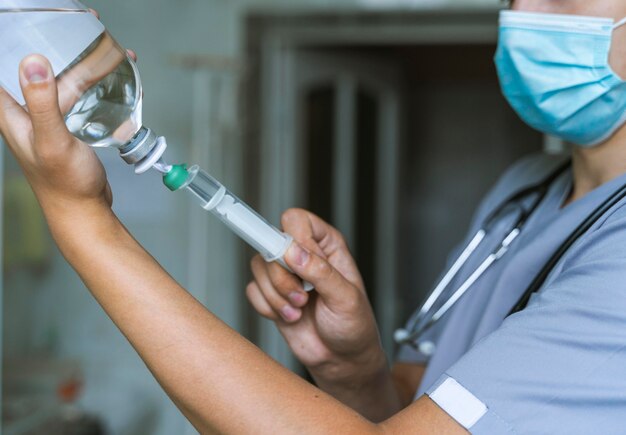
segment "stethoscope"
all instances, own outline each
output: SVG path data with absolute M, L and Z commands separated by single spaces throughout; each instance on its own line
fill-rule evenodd
M 552 184 L 572 163 L 567 162 L 538 183 L 525 188 L 509 197 L 493 212 L 485 219 L 485 223 L 472 239 L 437 285 L 419 310 L 410 320 L 407 328 L 399 329 L 394 334 L 395 341 L 399 344 L 408 344 L 420 349 L 417 340 L 455 306 L 459 301 L 488 270 L 509 251 L 512 244 L 520 235 L 525 225 L 544 200 Z M 509 315 L 522 311 L 527 305 L 532 295 L 540 289 L 550 273 L 569 248 L 603 216 L 626 196 L 626 184 L 608 198 L 576 228 L 561 246 L 554 253 L 510 312 Z M 512 206 L 518 207 L 521 211 L 511 230 L 506 233 L 501 242 L 492 252 L 448 298 L 442 305 L 431 314 L 434 306 L 438 303 L 449 286 L 479 247 L 501 217 Z M 536 195 L 529 207 L 522 206 L 522 201 Z M 431 343 L 427 342 L 425 346 L 429 347 Z

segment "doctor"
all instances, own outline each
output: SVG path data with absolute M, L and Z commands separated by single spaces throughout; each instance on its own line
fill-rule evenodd
M 316 286 L 317 294 L 306 295 L 296 278 L 255 258 L 253 262 L 255 281 L 248 286 L 247 295 L 260 313 L 274 320 L 292 348 L 317 381 L 318 389 L 287 371 L 217 319 L 182 288 L 137 243 L 110 210 L 111 198 L 104 170 L 93 151 L 68 133 L 58 106 L 56 83 L 46 59 L 32 55 L 21 64 L 20 77 L 28 107 L 28 113 L 0 90 L 0 129 L 34 189 L 59 248 L 183 413 L 201 433 L 395 433 L 618 433 L 624 430 L 623 416 L 626 402 L 626 212 L 621 202 L 610 209 L 569 249 L 524 310 L 505 318 L 544 263 L 582 221 L 626 182 L 626 88 L 619 75 L 626 76 L 626 30 L 615 26 L 626 14 L 623 0 L 515 0 L 513 13 L 503 14 L 497 64 L 506 98 L 530 125 L 574 142 L 571 167 L 540 156 L 524 160 L 506 173 L 478 209 L 470 236 L 451 257 L 451 265 L 481 227 L 489 229 L 483 241 L 443 291 L 444 298 L 454 294 L 528 209 L 532 211 L 506 254 L 491 266 L 438 322 L 403 346 L 393 370 L 389 370 L 359 273 L 341 237 L 332 227 L 305 211 L 289 211 L 282 223 L 298 242 L 285 257 L 293 271 Z M 501 206 L 530 186 L 541 186 L 507 205 Z M 406 329 L 416 330 L 411 320 Z
M 450 255 L 449 270 L 482 228 L 488 228 L 487 235 L 447 286 L 440 287 L 441 296 L 418 320 L 417 315 L 407 323 L 405 337 L 444 311 L 441 319 L 402 346 L 391 372 L 387 370 L 366 305 L 357 303 L 350 311 L 335 310 L 321 298 L 307 299 L 295 280 L 278 267 L 255 258 L 251 266 L 256 280 L 248 286 L 247 296 L 260 314 L 274 320 L 296 356 L 308 368 L 317 385 L 372 420 L 383 420 L 426 393 L 468 429 L 478 433 L 531 432 L 554 433 L 608 433 L 625 430 L 619 418 L 626 410 L 626 350 L 626 213 L 618 206 L 600 219 L 562 258 L 528 308 L 502 323 L 547 261 L 574 230 L 614 192 L 626 183 L 626 86 L 619 76 L 626 77 L 626 29 L 622 28 L 626 3 L 618 1 L 552 0 L 516 0 L 503 14 L 496 63 L 505 97 L 526 123 L 545 133 L 556 135 L 574 144 L 570 166 L 561 159 L 538 155 L 526 158 L 508 171 L 480 205 L 466 240 Z M 338 231 L 306 211 L 293 210 L 284 214 L 283 225 L 310 251 L 325 258 L 347 279 L 333 291 L 349 296 L 355 288 L 363 292 L 363 283 Z M 473 279 L 472 274 L 499 248 L 524 213 L 531 213 L 505 254 L 481 274 L 456 304 L 445 308 L 444 303 Z M 513 202 L 509 199 L 530 187 L 530 192 Z M 582 16 L 606 17 L 610 20 L 587 19 Z

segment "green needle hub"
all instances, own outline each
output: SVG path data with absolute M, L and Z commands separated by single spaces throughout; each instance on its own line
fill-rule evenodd
M 189 175 L 186 164 L 182 164 L 180 165 L 174 165 L 168 173 L 163 176 L 163 182 L 167 188 L 171 191 L 176 191 L 183 187 L 186 183 L 188 179 Z

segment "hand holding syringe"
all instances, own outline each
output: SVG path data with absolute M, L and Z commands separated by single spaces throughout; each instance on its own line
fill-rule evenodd
M 291 271 L 285 262 L 283 257 L 293 242 L 293 238 L 274 227 L 216 180 L 197 166 L 187 169 L 186 165 L 167 165 L 161 161 L 153 166 L 164 175 L 164 183 L 170 190 L 175 191 L 186 189 L 206 211 L 210 211 L 240 237 L 260 253 L 267 262 L 277 262 L 287 270 Z M 310 283 L 304 282 L 304 291 L 310 291 L 314 288 Z

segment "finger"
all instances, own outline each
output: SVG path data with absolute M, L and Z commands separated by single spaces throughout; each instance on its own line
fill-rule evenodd
M 275 321 L 279 319 L 278 315 L 276 313 L 269 304 L 261 292 L 259 287 L 255 282 L 251 282 L 246 289 L 246 295 L 249 301 L 255 310 L 262 316 L 271 320 Z
M 116 43 L 108 34 L 104 34 L 97 47 L 89 54 L 63 73 L 58 82 L 59 98 L 59 105 L 63 114 L 67 113 L 82 97 L 84 93 L 98 83 L 116 69 L 127 57 L 126 53 L 117 49 Z
M 252 270 L 255 277 L 255 280 L 263 296 L 274 312 L 281 317 L 287 322 L 292 323 L 298 321 L 302 315 L 302 311 L 292 305 L 276 291 L 270 280 L 266 270 L 267 264 L 259 255 L 252 260 Z
M 69 140 L 71 136 L 66 127 L 59 107 L 57 86 L 51 66 L 47 59 L 39 55 L 30 55 L 20 63 L 20 80 L 33 128 L 35 139 L 35 147 L 53 147 L 59 151 L 65 151 L 61 148 L 70 146 L 74 142 Z
M 329 261 L 345 277 L 359 288 L 364 288 L 362 279 L 355 261 L 341 233 L 332 226 L 314 214 L 302 209 L 290 209 L 283 214 L 282 219 L 283 229 L 295 239 L 305 249 Z
M 304 291 L 301 279 L 284 269 L 283 267 L 276 263 L 271 263 L 266 265 L 266 267 L 271 283 L 272 281 L 273 286 L 281 296 L 289 301 L 291 305 L 297 308 L 300 308 L 306 305 L 308 301 L 308 293 Z
M 308 251 L 294 242 L 285 255 L 285 260 L 292 270 L 299 276 L 305 280 L 313 284 L 317 292 L 324 301 L 331 307 L 350 307 L 354 301 L 353 297 L 360 291 L 354 284 L 349 281 L 334 267 L 326 260 L 313 253 Z
M 130 49 L 126 50 L 128 55 L 136 62 L 138 59 L 138 57 L 135 51 Z
M 326 254 L 319 244 L 320 234 L 324 231 L 320 228 L 317 229 L 317 238 L 314 230 L 312 221 L 315 216 L 311 213 L 302 209 L 289 209 L 281 216 L 281 224 L 284 231 L 293 237 L 299 243 L 309 250 L 320 256 L 326 257 Z

